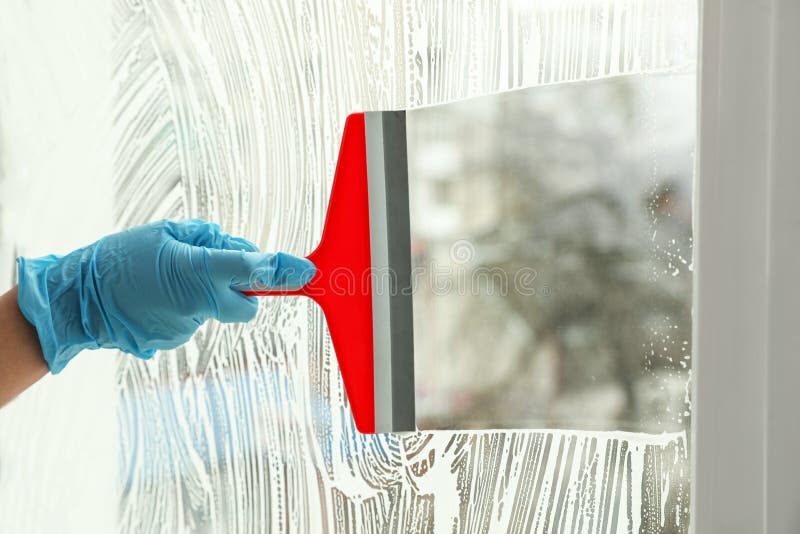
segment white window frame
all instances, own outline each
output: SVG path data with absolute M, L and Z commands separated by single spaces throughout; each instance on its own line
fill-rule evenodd
M 698 160 L 695 188 L 695 269 L 692 455 L 692 531 L 696 533 L 797 534 L 800 530 L 800 414 L 800 327 L 798 309 L 800 298 L 800 100 L 800 0 L 703 0 L 701 6 Z

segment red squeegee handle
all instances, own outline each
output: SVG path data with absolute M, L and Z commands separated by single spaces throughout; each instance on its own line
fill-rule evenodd
M 345 125 L 322 236 L 318 247 L 306 257 L 316 266 L 317 271 L 309 283 L 300 289 L 284 290 L 244 291 L 248 296 L 308 296 L 319 304 L 323 310 L 357 428 L 361 433 L 375 433 L 375 423 L 372 300 L 369 211 L 364 113 L 348 115 Z

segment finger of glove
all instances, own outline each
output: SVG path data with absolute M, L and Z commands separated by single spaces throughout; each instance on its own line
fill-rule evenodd
M 257 297 L 249 296 L 230 288 L 219 288 L 216 293 L 217 305 L 217 312 L 216 319 L 224 323 L 249 322 L 254 318 L 257 312 L 259 303 Z
M 208 250 L 209 266 L 209 271 L 211 278 L 225 286 L 241 290 L 246 289 L 295 289 L 304 286 L 314 276 L 316 269 L 309 260 L 280 252 L 273 254 L 236 251 Z
M 259 250 L 255 244 L 244 238 L 231 235 L 223 231 L 219 225 L 199 219 L 188 219 L 181 221 L 175 221 L 167 220 L 163 221 L 164 228 L 173 238 L 184 243 L 200 247 L 229 250 L 255 252 Z

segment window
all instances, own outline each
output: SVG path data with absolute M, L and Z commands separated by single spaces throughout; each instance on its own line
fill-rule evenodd
M 75 453 L 68 484 L 52 484 L 52 471 L 64 461 L 56 458 L 53 439 L 25 447 L 7 437 L 31 429 L 33 420 L 48 411 L 47 394 L 0 416 L 0 509 L 11 503 L 26 519 L 0 517 L 0 531 L 47 530 L 47 517 L 66 518 L 59 527 L 83 533 L 99 507 L 122 532 L 688 532 L 689 524 L 687 299 L 690 277 L 690 162 L 693 140 L 686 136 L 685 120 L 695 112 L 684 97 L 696 67 L 697 2 L 691 1 L 113 3 L 101 13 L 88 4 L 71 13 L 0 7 L 3 39 L 35 50 L 25 32 L 4 31 L 33 21 L 51 21 L 45 28 L 86 28 L 31 65 L 74 65 L 73 50 L 103 52 L 106 70 L 80 73 L 105 88 L 112 110 L 98 106 L 97 124 L 112 124 L 108 148 L 94 129 L 73 136 L 87 142 L 80 153 L 113 160 L 109 191 L 69 174 L 94 203 L 113 207 L 113 226 L 124 227 L 162 217 L 207 217 L 267 248 L 307 254 L 319 239 L 344 118 L 352 111 L 403 108 L 403 110 L 538 87 L 530 103 L 541 122 L 518 139 L 542 171 L 538 181 L 521 185 L 548 189 L 513 196 L 514 189 L 496 181 L 493 166 L 480 167 L 475 161 L 495 152 L 493 146 L 461 154 L 439 145 L 430 161 L 448 162 L 419 199 L 435 208 L 436 228 L 447 235 L 419 230 L 418 256 L 489 258 L 485 243 L 475 239 L 455 250 L 455 237 L 466 226 L 475 235 L 497 228 L 499 212 L 550 197 L 536 212 L 533 232 L 520 234 L 515 228 L 502 228 L 525 239 L 544 240 L 535 253 L 564 263 L 543 269 L 537 258 L 536 296 L 552 300 L 579 295 L 582 275 L 597 276 L 596 287 L 607 287 L 597 274 L 639 277 L 647 264 L 646 277 L 634 286 L 615 285 L 616 290 L 642 297 L 643 305 L 622 312 L 618 323 L 609 311 L 584 320 L 557 320 L 533 338 L 521 320 L 498 314 L 473 317 L 488 329 L 504 328 L 496 341 L 506 353 L 535 345 L 546 354 L 536 363 L 537 397 L 532 413 L 542 429 L 425 431 L 413 435 L 360 436 L 354 428 L 322 315 L 310 301 L 301 299 L 264 300 L 257 320 L 245 326 L 207 324 L 188 346 L 145 362 L 122 356 L 81 356 L 95 381 L 108 385 L 109 402 L 87 402 L 82 411 L 54 408 L 61 418 L 59 438 Z M 586 414 L 582 421 L 546 412 L 548 402 L 569 406 L 589 385 L 607 389 L 614 413 Z M 118 442 L 99 440 L 93 454 L 80 453 L 86 434 L 99 435 L 116 423 L 108 413 L 85 406 L 111 406 L 117 410 Z M 71 498 L 82 473 L 102 473 L 93 487 L 91 508 Z M 671 295 L 678 303 L 668 315 L 662 305 L 648 306 L 641 287 Z M 65 397 L 95 398 L 84 381 L 62 382 Z M 62 212 L 40 213 L 51 225 L 77 224 Z M 10 486 L 29 484 L 35 490 L 9 501 Z M 31 182 L 49 184 L 48 167 L 37 167 Z M 13 245 L 5 229 L 3 265 L 9 265 Z M 104 96 L 81 92 L 82 111 Z M 110 34 L 110 43 L 95 47 L 89 36 Z M 631 384 L 617 385 L 630 365 Z M 46 490 L 49 513 L 38 513 Z M 630 247 L 637 255 L 631 266 L 624 259 Z M 664 102 L 674 100 L 674 113 L 664 113 Z M 75 19 L 92 12 L 92 26 Z M 472 327 L 454 324 L 433 333 Z M 24 101 L 26 111 L 36 111 L 36 101 Z M 598 365 L 590 371 L 582 362 L 592 358 Z M 0 201 L 8 225 L 9 203 Z M 50 154 L 54 166 L 67 156 Z M 95 530 L 108 531 L 107 516 Z M 520 182 L 513 170 L 503 180 Z

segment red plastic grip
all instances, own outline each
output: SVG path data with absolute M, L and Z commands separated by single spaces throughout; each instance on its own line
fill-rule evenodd
M 246 295 L 261 296 L 299 295 L 310 297 L 320 305 L 324 313 L 357 429 L 363 433 L 375 433 L 372 301 L 369 210 L 364 113 L 358 113 L 347 116 L 321 240 L 316 249 L 306 257 L 318 268 L 316 274 L 308 284 L 299 290 L 244 291 Z

